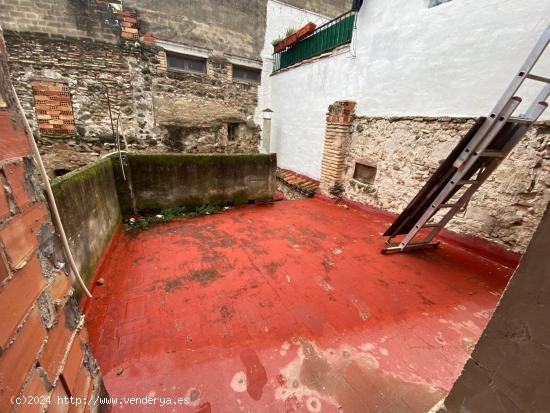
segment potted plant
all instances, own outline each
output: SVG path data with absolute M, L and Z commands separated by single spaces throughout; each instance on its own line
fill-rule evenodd
M 282 51 L 291 46 L 315 30 L 316 26 L 314 23 L 310 22 L 297 30 L 293 28 L 288 28 L 285 35 L 283 39 L 279 38 L 275 39 L 272 43 L 274 47 L 274 53 L 278 53 Z

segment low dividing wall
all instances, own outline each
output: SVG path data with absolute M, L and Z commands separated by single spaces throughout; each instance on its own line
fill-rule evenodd
M 136 207 L 138 211 L 158 209 L 181 206 L 195 206 L 208 204 L 223 205 L 230 203 L 237 205 L 253 201 L 263 201 L 271 199 L 276 187 L 276 154 L 264 155 L 260 154 L 244 155 L 211 155 L 205 154 L 191 155 L 169 154 L 130 154 L 129 158 L 130 174 L 134 192 Z M 128 213 L 132 212 L 132 202 L 127 184 L 122 178 L 120 171 L 120 164 L 113 159 L 116 173 L 120 204 L 123 212 Z
M 73 255 L 83 278 L 87 281 L 92 276 L 100 258 L 121 218 L 121 212 L 118 199 L 111 159 L 107 158 L 74 171 L 68 174 L 53 180 L 52 188 Z

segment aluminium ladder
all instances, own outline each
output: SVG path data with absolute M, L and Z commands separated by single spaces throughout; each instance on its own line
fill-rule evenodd
M 382 253 L 400 252 L 417 249 L 437 247 L 439 243 L 432 241 L 458 211 L 464 209 L 471 197 L 498 166 L 525 134 L 531 125 L 538 119 L 548 106 L 547 100 L 550 95 L 550 79 L 530 73 L 550 42 L 550 25 L 544 32 L 525 62 L 487 118 L 480 118 L 403 212 L 383 235 L 389 237 Z M 545 84 L 526 112 L 518 117 L 512 116 L 523 99 L 515 95 L 527 78 Z M 405 235 L 401 242 L 391 242 L 397 235 Z M 424 237 L 419 240 L 414 239 L 420 235 Z M 458 199 L 452 199 L 458 193 Z M 422 229 L 430 229 L 428 233 Z

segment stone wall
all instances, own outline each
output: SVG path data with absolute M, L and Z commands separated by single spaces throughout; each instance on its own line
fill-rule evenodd
M 207 62 L 207 75 L 171 71 L 161 64 L 157 69 L 152 86 L 155 111 L 156 132 L 162 144 L 174 152 L 198 153 L 197 152 L 245 153 L 258 152 L 259 128 L 253 123 L 253 116 L 257 101 L 258 85 L 251 83 L 232 79 L 232 64 L 222 57 L 212 56 Z M 230 140 L 228 136 L 228 124 L 237 124 L 236 139 Z M 165 58 L 162 50 L 159 54 L 160 62 Z
M 189 1 L 153 1 L 39 0 L 0 0 L 0 21 L 7 30 L 7 40 L 13 81 L 34 131 L 38 132 L 37 106 L 47 106 L 34 100 L 32 84 L 38 82 L 54 82 L 70 92 L 72 113 L 62 113 L 66 124 L 74 120 L 74 126 L 66 126 L 67 133 L 44 133 L 45 126 L 41 128 L 40 146 L 49 175 L 53 177 L 87 164 L 115 148 L 113 125 L 120 123 L 120 130 L 131 151 L 211 153 L 254 153 L 258 151 L 259 129 L 253 118 L 257 104 L 258 85 L 252 82 L 235 81 L 232 77 L 232 65 L 225 56 L 231 56 L 244 64 L 258 65 L 265 32 L 267 0 Z M 170 70 L 167 66 L 165 53 L 153 45 L 159 39 L 194 49 L 199 48 L 207 55 L 207 72 L 203 75 Z M 336 15 L 350 8 L 351 2 L 347 0 L 291 0 L 292 5 Z M 46 119 L 51 125 L 62 123 L 55 107 L 54 114 L 38 113 L 42 125 Z
M 265 36 L 267 0 L 203 0 L 199 1 L 193 0 L 126 0 L 125 5 L 138 10 L 144 31 L 153 33 L 160 39 L 217 50 L 229 54 L 255 59 L 259 59 Z M 351 8 L 351 0 L 283 0 L 284 3 L 332 17 L 338 16 Z
M 402 211 L 460 139 L 473 126 L 474 120 L 469 118 L 379 118 L 359 117 L 353 122 L 351 137 L 347 145 L 344 178 L 344 196 L 352 200 L 368 204 L 398 213 Z M 532 128 L 498 169 L 472 198 L 465 212 L 457 214 L 446 228 L 494 241 L 514 251 L 524 251 L 550 199 L 550 126 L 542 124 Z M 364 184 L 353 178 L 356 161 L 377 167 L 373 183 Z
M 172 152 L 208 152 L 253 153 L 258 151 L 259 131 L 252 119 L 257 100 L 257 85 L 232 79 L 232 65 L 222 57 L 208 59 L 208 69 L 205 75 L 171 71 L 166 67 L 164 53 L 160 49 L 130 42 L 122 42 L 116 45 L 84 39 L 71 39 L 27 33 L 10 32 L 6 35 L 13 81 L 24 108 L 34 130 L 38 129 L 32 86 L 34 80 L 54 80 L 66 84 L 70 91 L 76 129 L 74 133 L 58 136 L 41 134 L 40 147 L 50 176 L 59 175 L 84 165 L 115 149 L 111 119 L 128 143 L 128 149 L 135 151 Z M 236 124 L 238 133 L 232 141 L 227 136 L 229 124 Z
M 0 0 L 0 18 L 4 31 L 30 32 L 66 36 L 77 38 L 85 38 L 116 43 L 118 38 L 117 29 L 114 25 L 112 12 L 106 3 L 87 0 Z
M 129 168 L 125 171 L 130 174 L 137 211 L 186 206 L 244 204 L 250 201 L 266 201 L 271 199 L 276 189 L 276 155 L 204 155 L 149 154 L 133 155 L 128 156 Z M 132 213 L 132 202 L 127 183 L 121 179 L 121 172 L 118 164 L 114 164 L 115 168 L 120 202 L 123 212 Z
M 85 281 L 89 281 L 120 220 L 121 215 L 111 160 L 109 157 L 52 180 L 52 187 L 59 211 L 75 261 Z
M 548 316 L 550 309 L 550 272 L 548 264 L 548 247 L 550 243 L 550 208 L 548 208 L 526 251 L 517 269 L 507 287 L 493 315 L 463 370 L 438 413 L 481 412 L 487 413 L 508 412 L 546 412 L 550 403 L 550 394 L 547 390 L 550 386 L 550 358 L 548 352 L 548 344 L 550 340 L 550 324 Z
M 43 188 L 40 184 L 21 116 L 17 111 L 9 82 L 8 66 L 2 33 L 0 28 L 0 163 L 0 395 L 0 412 L 27 411 L 66 411 L 77 407 L 59 402 L 59 398 L 70 396 L 90 399 L 106 396 L 100 372 L 89 347 L 88 334 L 74 296 L 74 290 L 70 279 L 63 269 L 66 261 L 51 220 L 47 203 L 42 195 Z M 90 412 L 100 411 L 103 406 L 91 404 L 87 407 Z M 29 396 L 34 403 L 29 405 Z
M 265 31 L 267 0 L 198 0 L 124 0 L 97 1 L 93 0 L 0 0 L 0 18 L 5 30 L 24 32 L 43 33 L 81 38 L 88 38 L 116 43 L 120 35 L 120 27 L 110 5 L 124 5 L 124 9 L 131 10 L 132 16 L 137 16 L 139 21 L 137 28 L 140 33 L 153 33 L 157 38 L 217 50 L 244 57 L 258 59 L 263 42 Z M 343 13 L 351 8 L 351 0 L 286 0 L 282 2 L 301 8 L 333 17 Z

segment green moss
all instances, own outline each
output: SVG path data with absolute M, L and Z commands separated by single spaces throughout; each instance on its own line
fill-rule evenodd
M 83 279 L 87 284 L 93 275 L 97 265 L 117 226 L 121 219 L 121 215 L 115 190 L 111 158 L 105 158 L 52 180 L 52 188 L 67 235 L 71 239 L 77 239 L 85 244 L 77 244 L 81 247 L 77 251 L 73 250 L 73 254 L 79 254 L 77 260 L 81 263 L 80 273 Z M 106 219 L 103 223 L 106 227 L 101 233 L 95 233 L 95 229 L 88 229 L 87 223 L 93 214 L 97 214 L 99 210 L 101 219 Z M 76 296 L 79 300 L 84 293 L 78 285 L 76 291 Z M 92 244 L 92 240 L 100 242 Z M 103 237 L 98 239 L 99 234 Z
M 221 162 L 237 163 L 263 162 L 268 158 L 275 158 L 274 154 L 194 154 L 150 153 L 152 154 L 131 154 L 129 157 L 132 164 L 146 163 L 147 164 L 160 164 L 163 166 L 177 166 L 183 164 L 208 165 L 217 164 Z
M 122 218 L 121 214 L 119 213 L 109 229 L 105 238 L 104 238 L 101 246 L 93 251 L 93 253 L 82 267 L 80 270 L 80 274 L 85 283 L 88 287 L 90 289 L 89 283 L 95 273 L 97 266 L 115 231 L 118 225 Z M 83 290 L 77 282 L 75 285 L 75 297 L 79 303 L 84 294 Z
M 93 163 L 77 169 L 59 177 L 54 178 L 51 182 L 52 192 L 56 195 L 64 190 L 68 186 L 72 186 L 89 179 L 96 175 L 108 170 L 108 169 L 112 168 L 112 163 L 111 158 L 104 158 Z

